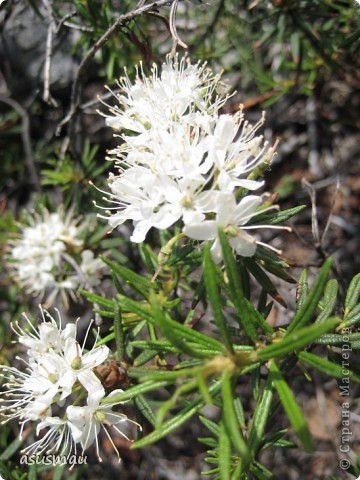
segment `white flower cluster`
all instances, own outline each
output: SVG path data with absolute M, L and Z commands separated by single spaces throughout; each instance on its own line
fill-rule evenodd
M 138 68 L 135 83 L 131 83 L 128 76 L 120 80 L 121 94 L 116 94 L 119 106 L 110 107 L 110 115 L 106 115 L 106 124 L 120 133 L 122 143 L 110 153 L 116 158 L 117 175 L 111 174 L 108 182 L 111 193 L 106 192 L 105 200 L 114 205 L 110 208 L 104 208 L 110 227 L 115 228 L 131 219 L 135 228 L 130 239 L 135 242 L 143 242 L 150 228 L 167 229 L 180 219 L 183 224 L 183 233 L 194 240 L 214 240 L 211 253 L 218 262 L 221 258 L 221 251 L 218 239 L 218 226 L 223 227 L 234 249 L 239 255 L 251 256 L 255 253 L 257 241 L 244 231 L 254 227 L 247 225 L 257 214 L 263 202 L 260 196 L 248 195 L 238 201 L 239 186 L 246 193 L 258 189 L 264 183 L 257 180 L 254 171 L 257 167 L 270 164 L 274 151 L 256 132 L 263 122 L 263 117 L 254 127 L 245 121 L 242 111 L 232 115 L 218 113 L 229 97 L 218 92 L 224 89 L 219 75 L 215 75 L 203 64 L 192 65 L 186 57 L 168 57 L 160 73 L 155 65 L 149 78 L 144 73 L 142 67 Z
M 37 330 L 25 316 L 31 331 L 25 331 L 17 324 L 14 329 L 19 337 L 18 341 L 27 348 L 28 361 L 22 360 L 26 365 L 25 372 L 11 366 L 0 366 L 0 375 L 7 380 L 3 385 L 6 390 L 0 393 L 0 416 L 6 417 L 2 424 L 16 417 L 21 424 L 20 437 L 27 422 L 37 422 L 36 436 L 44 429 L 48 429 L 42 437 L 22 451 L 33 456 L 57 452 L 61 455 L 77 454 L 77 445 L 81 444 L 81 455 L 95 440 L 98 459 L 101 461 L 99 450 L 98 435 L 101 428 L 106 432 L 120 460 L 119 454 L 105 425 L 129 440 L 127 436 L 119 429 L 119 424 L 127 422 L 135 423 L 124 414 L 111 411 L 119 402 L 111 403 L 111 398 L 123 390 L 117 389 L 106 396 L 104 387 L 94 370 L 108 359 L 110 352 L 107 346 L 95 346 L 88 352 L 84 351 L 87 334 L 81 347 L 77 340 L 77 324 L 67 324 L 63 330 L 59 314 L 59 325 L 49 313 L 41 309 L 42 322 Z
M 10 243 L 10 249 L 8 266 L 13 273 L 18 284 L 29 294 L 43 297 L 46 293 L 48 306 L 52 304 L 58 294 L 62 294 L 64 304 L 67 305 L 66 292 L 75 299 L 77 290 L 84 287 L 89 288 L 96 286 L 100 283 L 100 277 L 106 266 L 100 259 L 95 259 L 92 250 L 83 250 L 83 240 L 79 238 L 82 228 L 78 226 L 78 222 L 72 218 L 71 210 L 66 216 L 61 209 L 56 213 L 50 213 L 44 208 L 41 214 L 28 215 L 28 226 L 23 226 L 19 236 Z

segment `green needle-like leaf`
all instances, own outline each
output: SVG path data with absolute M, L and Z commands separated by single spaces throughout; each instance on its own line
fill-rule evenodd
M 358 304 L 350 311 L 349 311 L 345 318 L 344 323 L 343 321 L 340 328 L 349 327 L 356 324 L 360 321 L 360 304 Z
M 313 315 L 321 297 L 323 290 L 327 280 L 328 274 L 332 266 L 332 259 L 330 258 L 325 261 L 325 262 L 310 293 L 307 297 L 303 304 L 299 309 L 295 315 L 287 330 L 286 335 L 288 335 L 292 332 L 306 325 L 311 319 Z
M 146 298 L 151 288 L 154 288 L 155 284 L 151 284 L 150 281 L 141 276 L 129 269 L 111 261 L 105 257 L 101 256 L 100 258 L 109 266 L 112 271 L 118 275 L 136 291 Z
M 221 244 L 226 272 L 228 276 L 231 299 L 237 309 L 239 317 L 239 322 L 252 342 L 256 343 L 258 336 L 256 331 L 256 327 L 260 327 L 266 334 L 272 334 L 273 330 L 258 311 L 253 306 L 245 297 L 241 285 L 234 256 L 225 234 L 222 229 L 219 228 L 219 236 Z
M 142 448 L 151 444 L 163 438 L 173 431 L 178 428 L 182 425 L 187 421 L 204 406 L 203 398 L 200 397 L 193 401 L 179 413 L 171 419 L 163 423 L 160 428 L 154 431 L 145 437 L 137 441 L 132 444 L 131 448 Z M 209 387 L 209 391 L 212 396 L 216 395 L 219 392 L 220 388 L 219 382 Z
M 358 304 L 360 293 L 360 274 L 359 272 L 351 281 L 347 291 L 345 302 L 345 316 Z
M 230 480 L 231 476 L 231 447 L 228 430 L 224 420 L 220 420 L 219 443 L 219 471 L 221 480 Z
M 336 279 L 332 279 L 328 281 L 325 289 L 324 296 L 321 302 L 322 308 L 323 308 L 321 312 L 316 319 L 314 323 L 320 323 L 324 321 L 329 318 L 333 311 L 335 307 L 337 301 L 338 289 L 338 283 Z
M 305 450 L 310 453 L 313 449 L 313 445 L 310 433 L 307 426 L 305 419 L 299 406 L 298 405 L 290 388 L 286 382 L 275 361 L 271 361 L 269 364 L 269 369 L 272 374 L 272 381 L 279 395 L 280 400 L 289 419 L 295 431 Z
M 336 364 L 314 354 L 307 352 L 300 352 L 298 355 L 299 359 L 304 362 L 329 376 L 337 378 L 344 378 L 344 368 L 340 365 Z M 357 383 L 360 383 L 360 377 L 354 373 L 347 369 L 347 376 Z
M 308 272 L 305 268 L 300 275 L 297 287 L 296 310 L 297 311 L 301 308 L 302 308 L 308 295 Z
M 350 334 L 346 334 L 346 338 L 345 340 L 344 335 L 336 334 L 325 334 L 318 338 L 318 339 L 314 342 L 318 344 L 333 345 L 337 345 L 341 344 L 350 343 L 352 348 L 354 348 L 353 342 L 359 342 L 360 340 L 360 332 Z
M 287 306 L 285 301 L 280 294 L 275 286 L 266 273 L 251 256 L 248 258 L 244 258 L 243 261 L 244 264 L 249 271 L 254 277 L 260 286 L 271 296 L 282 305 L 285 307 Z
M 219 435 L 219 424 L 207 418 L 200 415 L 199 418 L 200 420 L 211 433 L 216 437 L 220 436 Z
M 257 352 L 256 351 L 257 359 L 261 361 L 265 361 L 276 357 L 283 356 L 298 349 L 305 347 L 313 342 L 323 334 L 330 330 L 339 324 L 339 319 L 336 317 L 328 320 L 320 324 L 312 325 L 296 331 L 285 337 L 282 340 L 265 347 Z
M 156 421 L 154 412 L 153 411 L 149 403 L 143 395 L 137 395 L 134 399 L 134 403 L 138 409 L 147 420 L 154 426 Z
M 103 297 L 99 295 L 84 290 L 80 290 L 80 292 L 89 302 L 97 305 L 101 305 L 110 308 L 112 311 L 114 305 L 113 300 L 110 300 Z
M 254 462 L 250 467 L 250 471 L 254 474 L 256 479 L 259 480 L 277 480 L 277 477 L 269 470 L 263 465 L 257 462 Z
M 214 353 L 190 347 L 186 340 L 190 339 L 188 334 L 191 330 L 187 327 L 183 326 L 166 316 L 162 311 L 155 295 L 156 294 L 150 293 L 150 299 L 154 315 L 155 322 L 159 327 L 165 337 L 182 352 L 193 358 L 211 358 Z M 190 338 L 194 343 L 196 342 L 196 338 Z
M 23 442 L 23 438 L 18 437 L 14 439 L 0 455 L 0 460 L 2 461 L 9 460 L 19 449 Z
M 234 352 L 228 329 L 228 325 L 222 310 L 223 309 L 218 283 L 217 284 L 216 266 L 211 257 L 209 244 L 207 244 L 204 253 L 204 278 L 209 300 L 213 311 L 215 323 L 219 332 L 220 336 L 229 352 L 233 353 Z
M 222 379 L 222 384 L 223 414 L 223 418 L 232 443 L 237 451 L 240 453 L 242 458 L 245 459 L 248 455 L 248 451 L 246 443 L 243 437 L 238 419 L 235 409 L 235 402 L 233 394 L 233 390 L 231 382 L 231 374 L 228 372 L 224 372 Z
M 114 310 L 115 315 L 114 316 L 114 330 L 116 345 L 116 349 L 119 361 L 122 361 L 123 359 L 124 354 L 125 350 L 124 339 L 124 334 L 121 313 L 120 308 L 118 303 L 115 303 Z
M 159 389 L 167 386 L 173 382 L 166 380 L 161 380 L 155 381 L 151 381 L 145 382 L 130 388 L 125 391 L 116 394 L 111 397 L 111 403 L 116 402 L 114 403 L 130 400 L 135 397 L 153 390 Z M 101 403 L 110 403 L 102 401 Z
M 252 420 L 250 429 L 248 437 L 248 442 L 247 446 L 252 459 L 254 459 L 258 451 L 258 447 L 263 439 L 266 425 L 270 412 L 271 405 L 273 397 L 272 380 L 271 375 L 269 375 L 259 400 L 256 405 Z M 249 458 L 243 465 L 244 470 L 250 462 Z
M 308 207 L 305 205 L 299 206 L 273 213 L 271 215 L 267 214 L 262 214 L 264 215 L 259 214 L 251 223 L 255 225 L 258 224 L 262 224 L 273 225 L 285 222 L 290 218 L 296 215 Z

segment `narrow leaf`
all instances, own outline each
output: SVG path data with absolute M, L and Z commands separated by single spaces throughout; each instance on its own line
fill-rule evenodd
M 341 323 L 341 328 L 348 327 L 357 324 L 360 320 L 360 304 L 357 304 L 346 316 L 345 320 Z
M 269 359 L 285 355 L 298 349 L 307 346 L 313 342 L 323 334 L 335 327 L 339 323 L 339 319 L 335 317 L 328 320 L 320 324 L 314 325 L 298 330 L 283 338 L 282 340 L 265 347 L 255 353 L 258 360 L 263 361 L 269 360 Z
M 28 480 L 37 480 L 37 471 L 38 467 L 37 467 L 36 463 L 31 463 L 33 464 L 30 464 L 28 472 Z
M 112 311 L 114 305 L 112 300 L 107 299 L 99 295 L 94 294 L 94 293 L 83 290 L 80 290 L 80 293 L 91 303 L 104 306 L 110 308 Z
M 324 296 L 321 302 L 322 308 L 321 312 L 316 319 L 314 323 L 320 323 L 324 321 L 329 318 L 333 311 L 335 307 L 337 301 L 338 289 L 338 283 L 336 279 L 332 279 L 328 281 L 325 289 Z
M 129 312 L 137 314 L 142 320 L 146 320 L 151 323 L 153 323 L 153 313 L 150 308 L 148 304 L 141 303 L 138 301 L 133 300 L 126 296 L 119 294 L 118 293 L 117 298 L 119 299 L 121 307 L 123 312 Z
M 277 480 L 277 477 L 269 470 L 263 465 L 258 462 L 253 462 L 253 463 L 250 467 L 250 471 L 254 474 L 256 479 L 259 480 Z
M 179 334 L 179 329 L 174 328 L 178 323 L 173 320 L 168 318 L 162 311 L 155 295 L 150 293 L 150 299 L 153 310 L 155 321 L 159 327 L 163 334 L 168 340 L 182 352 L 188 355 L 193 358 L 211 358 L 213 355 L 203 351 L 189 346 L 189 343 L 186 342 L 186 338 L 181 337 Z M 189 330 L 188 327 L 183 327 L 183 330 Z
M 135 367 L 139 367 L 147 363 L 151 360 L 157 355 L 158 355 L 158 351 L 157 350 L 147 349 L 139 354 L 134 360 L 133 365 Z
M 160 430 L 166 416 L 171 409 L 175 408 L 178 402 L 182 398 L 188 398 L 190 394 L 198 389 L 198 383 L 196 379 L 183 384 L 177 388 L 171 397 L 167 400 L 162 402 L 160 407 L 157 411 L 156 416 L 156 420 L 155 427 Z M 204 404 L 207 403 L 203 396 Z M 212 404 L 210 394 L 208 394 L 210 398 L 210 402 Z
M 256 262 L 253 258 L 244 258 L 243 261 L 246 267 L 249 271 L 254 277 L 262 288 L 272 297 L 278 302 L 285 307 L 288 307 L 285 301 L 278 291 L 277 289 L 266 273 Z
M 263 439 L 264 437 L 265 428 L 270 412 L 271 405 L 273 397 L 272 382 L 271 374 L 269 375 L 259 400 L 256 405 L 248 437 L 248 447 L 252 460 L 256 456 L 258 451 L 258 447 Z M 244 462 L 244 468 L 249 464 L 249 460 L 246 462 Z
M 168 340 L 159 340 L 151 341 L 141 340 L 131 341 L 131 346 L 135 348 L 143 349 L 148 350 L 154 350 L 155 352 L 162 353 L 166 353 L 170 352 L 174 353 L 178 352 L 178 349 L 171 344 Z
M 348 288 L 345 301 L 345 315 L 355 307 L 359 300 L 360 290 L 360 273 L 359 273 L 352 279 Z
M 148 368 L 144 367 L 129 367 L 128 371 L 128 375 L 132 378 L 137 378 L 143 382 L 151 380 L 160 380 L 160 379 L 173 381 L 180 377 L 194 375 L 195 371 L 193 367 L 187 368 L 182 368 L 178 365 L 176 370 L 166 369 L 167 368 L 162 369 L 155 366 L 152 369 L 150 365 Z
M 318 339 L 314 342 L 318 344 L 333 345 L 349 343 L 353 346 L 353 342 L 359 342 L 360 340 L 360 332 L 356 332 L 351 334 L 346 334 L 346 340 L 345 342 L 344 335 L 336 334 L 325 334 L 318 338 Z
M 149 292 L 151 288 L 154 288 L 155 284 L 150 284 L 150 280 L 148 280 L 129 269 L 111 261 L 102 255 L 100 258 L 110 267 L 112 271 L 118 275 L 127 283 L 132 286 L 132 288 L 145 297 L 146 297 Z
M 223 353 L 224 349 L 222 343 L 187 326 L 185 326 L 171 319 L 167 319 L 168 325 L 176 332 L 178 336 L 183 337 L 183 339 L 189 342 L 197 343 L 202 345 L 203 347 L 218 353 Z
M 17 437 L 9 444 L 5 450 L 1 453 L 0 458 L 1 461 L 9 460 L 19 449 L 23 442 L 23 438 Z
M 187 326 L 181 324 L 170 319 L 167 320 L 169 324 L 177 334 L 187 341 L 203 345 L 203 349 L 208 349 L 218 353 L 223 353 L 224 349 L 222 343 Z M 121 295 L 117 295 L 121 302 L 122 310 L 124 310 L 136 313 L 145 320 L 153 324 L 156 324 L 154 312 L 147 306 L 145 306 L 135 301 Z
M 231 447 L 230 443 L 229 436 L 224 420 L 220 420 L 219 443 L 219 466 L 220 480 L 230 480 L 231 476 Z
M 219 427 L 218 423 L 211 420 L 201 415 L 199 417 L 200 420 L 211 433 L 216 437 L 220 436 L 219 435 Z
M 288 335 L 292 332 L 306 325 L 311 319 L 314 313 L 322 294 L 325 285 L 327 280 L 328 274 L 332 266 L 332 259 L 330 258 L 325 261 L 325 262 L 310 293 L 304 302 L 302 306 L 297 312 L 294 317 L 287 330 L 286 335 Z
M 155 426 L 155 415 L 150 405 L 146 399 L 143 395 L 137 395 L 134 399 L 134 403 L 143 416 L 154 426 Z
M 204 279 L 207 292 L 214 316 L 215 323 L 221 338 L 229 352 L 233 353 L 233 348 L 228 329 L 228 325 L 222 310 L 222 303 L 218 285 L 216 279 L 216 267 L 211 257 L 209 245 L 207 243 L 204 253 Z
M 264 214 L 263 215 L 259 214 L 252 222 L 253 225 L 260 224 L 268 224 L 272 225 L 282 223 L 304 210 L 308 206 L 304 205 L 299 206 L 284 210 L 271 214 L 272 215 Z
M 243 437 L 238 418 L 236 414 L 234 402 L 233 390 L 231 382 L 231 375 L 227 370 L 223 375 L 221 385 L 223 404 L 223 419 L 224 421 L 231 440 L 236 450 L 240 453 L 242 458 L 246 458 L 248 455 L 248 450 L 245 442 Z
M 59 465 L 55 467 L 53 476 L 52 480 L 62 480 L 65 476 L 64 472 L 65 468 L 65 464 L 63 465 Z
M 308 270 L 304 269 L 301 274 L 297 285 L 296 298 L 296 311 L 298 311 L 303 306 L 308 295 Z
M 297 436 L 301 442 L 306 452 L 311 452 L 313 449 L 313 445 L 310 433 L 307 426 L 305 419 L 299 406 L 294 397 L 290 388 L 284 379 L 277 365 L 273 360 L 269 364 L 269 369 L 272 374 L 272 381 L 279 395 L 279 397 L 286 413 L 294 429 Z
M 173 431 L 178 428 L 191 418 L 193 415 L 203 408 L 204 405 L 202 397 L 200 397 L 193 401 L 173 418 L 163 423 L 159 429 L 154 431 L 145 437 L 135 442 L 131 446 L 131 448 L 142 448 L 151 444 L 163 438 Z M 216 395 L 219 391 L 220 387 L 218 383 L 211 386 L 209 390 L 212 396 Z
M 137 396 L 148 392 L 149 391 L 158 389 L 164 387 L 168 386 L 172 382 L 167 380 L 160 380 L 158 381 L 153 381 L 145 382 L 130 388 L 123 392 L 112 396 L 111 399 L 112 403 L 115 402 L 115 403 L 129 400 Z M 108 402 L 101 402 L 104 403 L 110 403 Z
M 124 338 L 124 333 L 123 329 L 122 318 L 119 304 L 115 302 L 114 311 L 114 332 L 116 344 L 116 350 L 119 362 L 123 360 L 124 353 L 125 351 Z
M 234 256 L 225 234 L 220 228 L 219 231 L 219 237 L 221 244 L 226 272 L 229 280 L 229 287 L 231 295 L 231 299 L 237 309 L 239 316 L 239 322 L 244 329 L 246 335 L 250 338 L 253 343 L 256 343 L 258 336 L 256 331 L 256 327 L 259 326 L 265 333 L 269 334 L 273 333 L 273 329 L 266 322 L 262 316 L 245 297 L 241 285 Z
M 344 368 L 340 365 L 329 361 L 314 354 L 307 352 L 300 352 L 298 355 L 299 359 L 304 362 L 329 376 L 336 378 L 344 378 Z M 354 373 L 347 369 L 347 376 L 357 383 L 360 383 L 360 377 Z

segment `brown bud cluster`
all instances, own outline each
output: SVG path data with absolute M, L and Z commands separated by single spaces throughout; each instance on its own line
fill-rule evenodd
M 124 363 L 119 364 L 115 359 L 113 359 L 103 364 L 105 365 L 100 365 L 94 368 L 94 371 L 100 380 L 105 389 L 110 389 L 116 387 L 123 386 L 127 386 L 129 383 L 126 366 Z

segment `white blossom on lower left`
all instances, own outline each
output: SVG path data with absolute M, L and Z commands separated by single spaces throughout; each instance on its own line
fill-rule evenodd
M 81 346 L 77 339 L 77 323 L 61 327 L 61 318 L 58 311 L 58 322 L 45 310 L 41 309 L 42 321 L 38 328 L 34 327 L 26 316 L 30 329 L 26 330 L 17 324 L 13 328 L 21 345 L 26 346 L 28 359 L 15 357 L 26 366 L 23 370 L 7 365 L 0 365 L 0 376 L 3 380 L 0 396 L 0 416 L 1 424 L 16 419 L 20 425 L 20 437 L 22 437 L 25 425 L 36 422 L 36 435 L 40 438 L 23 449 L 23 454 L 46 454 L 55 452 L 62 455 L 71 455 L 79 452 L 82 456 L 86 449 L 95 442 L 97 456 L 100 462 L 98 434 L 102 428 L 109 438 L 119 459 L 119 454 L 105 426 L 112 427 L 111 432 L 116 432 L 128 439 L 127 435 L 120 428 L 120 424 L 134 424 L 141 429 L 137 423 L 131 420 L 123 413 L 111 410 L 122 402 L 112 402 L 112 395 L 123 392 L 118 389 L 107 394 L 96 369 L 110 358 L 110 350 L 106 345 L 96 346 L 96 341 L 90 351 L 85 351 L 84 347 L 91 323 Z
M 106 264 L 100 258 L 94 258 L 94 253 L 90 250 L 85 248 L 85 243 L 83 238 L 86 222 L 79 224 L 79 219 L 73 218 L 71 210 L 66 213 L 61 206 L 57 212 L 51 213 L 43 207 L 41 212 L 26 212 L 26 224 L 19 224 L 19 231 L 8 243 L 9 248 L 7 266 L 13 280 L 26 294 L 36 297 L 50 306 L 59 295 L 63 305 L 67 308 L 69 296 L 76 301 L 78 297 L 77 291 L 81 288 L 90 289 L 99 285 L 101 276 L 106 272 Z

